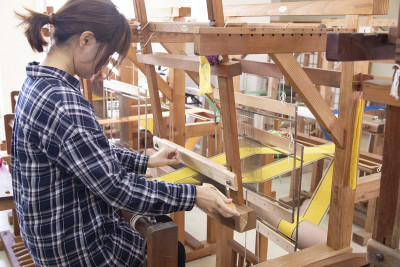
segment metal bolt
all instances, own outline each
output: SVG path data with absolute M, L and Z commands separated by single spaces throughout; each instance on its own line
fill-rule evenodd
M 230 180 L 226 180 L 226 184 L 229 185 L 231 185 L 231 181 Z
M 382 262 L 384 260 L 384 256 L 380 253 L 379 252 L 375 254 L 375 258 L 379 261 Z

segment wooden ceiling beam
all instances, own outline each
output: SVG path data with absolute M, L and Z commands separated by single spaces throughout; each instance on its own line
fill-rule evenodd
M 277 53 L 292 53 L 315 52 L 325 52 L 326 48 L 326 29 L 308 28 L 292 28 L 288 29 L 280 28 L 250 28 L 199 28 L 197 33 L 194 34 L 195 38 L 194 43 L 194 53 L 197 55 L 223 55 L 254 54 Z M 344 29 L 339 31 L 347 32 L 353 29 Z
M 337 0 L 331 0 L 327 1 L 308 1 L 286 2 L 258 4 L 236 5 L 224 5 L 224 15 L 230 17 L 250 17 L 273 16 L 312 16 L 314 15 L 321 16 L 354 15 L 384 15 L 388 13 L 388 0 L 353 0 L 349 1 Z

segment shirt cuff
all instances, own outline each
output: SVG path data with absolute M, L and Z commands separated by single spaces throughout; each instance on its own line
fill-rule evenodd
M 196 186 L 192 184 L 178 184 L 181 186 L 180 203 L 178 207 L 177 211 L 189 211 L 193 209 L 196 199 L 197 192 L 196 190 Z
M 135 157 L 131 157 L 130 161 L 130 165 L 132 168 L 132 172 L 139 174 L 145 174 L 147 169 L 149 158 L 149 156 L 138 153 L 138 154 L 135 155 Z

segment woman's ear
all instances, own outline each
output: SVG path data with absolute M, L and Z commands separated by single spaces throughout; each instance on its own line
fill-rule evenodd
M 80 36 L 79 40 L 79 44 L 81 47 L 89 45 L 93 45 L 96 44 L 96 40 L 94 35 L 93 32 L 89 31 L 84 31 Z

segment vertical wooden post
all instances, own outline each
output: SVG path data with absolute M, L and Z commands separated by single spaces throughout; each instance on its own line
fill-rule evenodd
M 354 198 L 353 191 L 350 185 L 350 162 L 352 150 L 352 146 L 354 127 L 354 119 L 356 116 L 356 107 L 359 93 L 352 85 L 353 77 L 355 73 L 354 68 L 354 62 L 344 62 L 343 66 L 340 95 L 339 108 L 339 119 L 341 120 L 346 132 L 344 147 L 343 149 L 336 147 L 335 152 L 331 199 L 330 213 L 327 244 L 334 249 L 341 249 L 349 246 L 352 228 L 352 222 L 354 210 Z
M 153 135 L 157 136 L 161 138 L 166 138 L 166 132 L 161 110 L 160 99 L 158 90 L 157 79 L 154 65 L 145 64 L 145 74 L 147 78 L 148 82 L 148 86 L 151 100 L 152 110 L 154 121 L 154 131 Z M 151 42 L 148 42 L 150 37 L 149 30 L 148 22 L 144 0 L 133 0 L 134 7 L 135 11 L 135 15 L 138 20 L 141 24 L 142 29 L 141 44 L 142 54 L 152 54 L 152 49 Z
M 130 60 L 126 58 L 122 62 L 120 69 L 120 76 L 121 82 L 127 83 L 129 84 L 133 84 L 133 64 Z M 134 132 L 133 126 L 133 122 L 126 123 L 120 123 L 120 140 L 129 144 L 130 148 L 134 145 L 133 142 L 133 135 L 138 129 L 138 128 Z M 124 97 L 120 95 L 119 98 L 119 113 L 120 117 L 129 116 L 133 115 L 131 111 L 132 100 L 130 98 Z M 139 125 L 139 120 L 138 123 Z
M 209 216 L 207 216 L 207 242 L 211 244 L 217 242 L 217 237 L 218 225 L 217 221 L 216 221 Z M 215 142 L 217 139 L 217 143 L 219 138 L 214 135 L 215 136 L 209 136 L 207 137 L 208 143 L 208 152 L 207 157 L 211 157 L 221 152 L 218 148 L 218 143 L 216 147 Z M 220 128 L 220 124 L 218 124 L 218 128 L 217 133 L 218 137 L 221 133 Z
M 377 204 L 377 215 L 373 231 L 373 239 L 387 246 L 395 249 L 399 249 L 400 227 L 400 166 L 398 163 L 398 159 L 400 154 L 399 145 L 400 124 L 398 122 L 400 115 L 400 108 L 391 106 L 388 105 L 386 109 L 386 121 L 384 137 L 383 158 L 380 186 L 380 192 Z M 395 60 L 398 65 L 400 62 L 400 27 L 398 27 L 396 46 Z M 398 23 L 400 23 L 400 8 L 399 10 Z
M 239 149 L 237 126 L 237 118 L 235 104 L 233 78 L 218 77 L 218 83 L 220 90 L 221 112 L 222 123 L 224 128 L 223 134 L 225 151 L 226 155 L 228 169 L 236 174 L 238 178 L 238 192 L 230 191 L 230 195 L 234 200 L 234 202 L 240 205 L 244 204 L 242 185 L 242 179 Z M 228 241 L 233 238 L 233 230 L 218 224 L 217 253 L 217 266 L 222 267 L 229 266 L 233 266 L 233 251 Z M 210 21 L 210 25 L 220 27 L 224 27 L 224 17 L 222 0 L 207 0 L 208 16 Z M 228 60 L 228 56 L 223 56 L 223 63 Z
M 399 243 L 400 217 L 400 165 L 398 161 L 400 154 L 400 143 L 398 138 L 400 135 L 400 124 L 397 122 L 400 117 L 400 107 L 387 106 L 386 111 L 386 121 L 382 169 L 381 174 L 380 191 L 377 211 L 378 209 L 377 226 L 374 230 L 373 237 L 372 238 L 385 245 L 394 248 L 398 248 Z
M 220 90 L 221 112 L 221 116 L 224 132 L 223 130 L 224 146 L 226 155 L 227 165 L 228 170 L 234 172 L 237 176 L 238 182 L 238 186 L 239 190 L 237 192 L 231 191 L 231 196 L 238 205 L 243 205 L 244 203 L 243 193 L 242 186 L 240 158 L 238 137 L 237 124 L 237 117 L 236 113 L 234 93 L 233 84 L 233 79 L 224 77 L 218 77 L 218 82 Z
M 357 86 L 353 84 L 354 75 L 360 73 L 365 73 L 368 69 L 368 63 L 362 62 L 344 62 L 342 71 L 338 115 L 341 121 L 345 131 L 345 137 L 344 144 L 342 149 L 336 146 L 334 160 L 334 165 L 332 183 L 332 188 L 330 210 L 327 245 L 337 250 L 350 246 L 352 229 L 352 225 L 354 210 L 354 193 L 350 185 L 350 167 L 355 121 L 357 105 L 360 93 L 357 90 Z M 359 28 L 357 26 L 367 26 L 372 24 L 372 16 L 364 16 L 348 15 L 346 18 L 347 27 Z
M 13 219 L 13 224 L 14 236 L 20 236 L 20 230 L 18 221 L 17 214 L 15 209 L 12 209 Z
M 332 104 L 332 88 L 330 87 L 321 85 L 319 88 L 322 96 L 328 104 L 329 105 L 331 106 Z M 325 55 L 325 53 L 323 53 L 322 62 L 322 68 L 325 69 L 333 69 L 334 67 L 334 62 L 332 61 L 327 61 Z
M 232 78 L 220 77 L 218 79 L 218 84 L 220 89 L 221 115 L 224 132 L 223 130 L 224 145 L 228 169 L 237 175 L 239 192 L 230 191 L 230 196 L 236 204 L 240 205 L 244 204 L 242 181 L 239 147 L 237 125 L 237 120 L 234 95 L 233 80 Z M 217 266 L 232 266 L 233 253 L 232 249 L 228 244 L 228 240 L 233 238 L 233 230 L 225 227 L 219 224 L 218 229 L 217 254 Z
M 133 63 L 132 61 L 132 65 L 134 69 L 133 70 L 133 84 L 134 86 L 138 86 L 139 84 L 139 76 L 138 67 L 133 64 Z M 137 50 L 137 44 L 135 43 L 134 42 L 133 46 L 135 53 Z
M 173 88 L 172 95 L 172 101 L 170 101 L 170 140 L 179 145 L 185 147 L 185 80 L 185 71 L 178 69 L 170 69 L 170 87 Z M 178 240 L 183 244 L 185 244 L 185 212 L 177 212 L 170 215 L 178 226 Z M 185 51 L 185 43 L 175 44 Z M 181 18 L 178 18 L 174 20 L 181 20 Z

